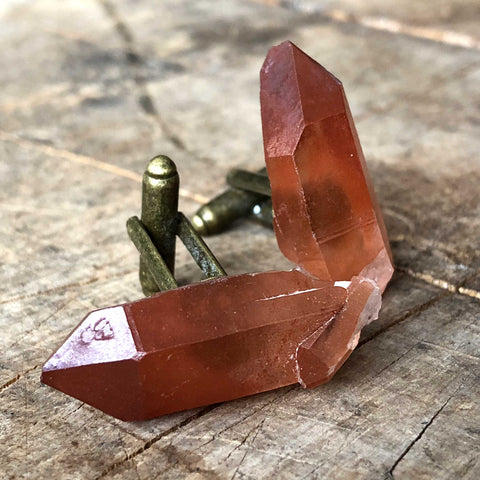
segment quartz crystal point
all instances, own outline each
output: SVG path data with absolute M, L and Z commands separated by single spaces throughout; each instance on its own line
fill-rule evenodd
M 135 302 L 91 312 L 43 367 L 42 378 L 43 382 L 123 420 L 141 420 L 177 411 L 237 398 L 299 382 L 306 387 L 316 386 L 330 379 L 356 346 L 362 326 L 376 318 L 380 305 L 379 291 L 371 281 L 355 278 L 346 287 L 318 279 L 299 270 L 283 272 L 277 271 L 218 278 L 165 292 Z
M 359 141 L 341 82 L 292 43 L 288 41 L 270 49 L 261 71 L 261 89 L 260 98 L 266 163 L 272 189 L 275 232 L 280 249 L 286 257 L 318 278 L 337 281 L 349 279 L 360 274 L 375 281 L 383 291 L 393 272 L 393 265 L 384 223 L 367 170 Z
M 261 72 L 261 105 L 265 153 L 272 190 L 275 233 L 282 252 L 299 267 L 287 272 L 275 271 L 218 278 L 161 293 L 135 302 L 91 312 L 43 367 L 42 382 L 123 420 L 140 420 L 262 392 L 298 382 L 305 387 L 314 387 L 330 379 L 357 345 L 362 327 L 377 318 L 382 292 L 394 272 L 387 237 L 343 90 L 339 81 L 290 42 L 286 42 L 270 50 Z

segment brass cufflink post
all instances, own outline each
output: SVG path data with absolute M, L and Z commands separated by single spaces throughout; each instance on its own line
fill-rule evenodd
M 272 226 L 273 213 L 270 199 L 271 191 L 266 169 L 263 168 L 256 173 L 235 169 L 227 174 L 227 181 L 231 187 L 198 209 L 192 220 L 193 225 L 203 235 L 211 235 L 219 233 L 225 230 L 236 220 L 243 217 L 251 217 L 266 226 Z
M 271 197 L 271 189 L 269 180 L 267 176 L 263 174 L 250 172 L 242 169 L 231 169 L 227 175 L 227 183 L 231 186 L 235 188 L 263 195 L 267 197 Z
M 144 294 L 149 296 L 160 291 L 176 288 L 177 284 L 174 277 L 176 236 L 180 238 L 193 258 L 208 278 L 226 275 L 225 271 L 201 237 L 184 214 L 178 211 L 179 183 L 179 176 L 174 162 L 168 156 L 157 156 L 151 160 L 143 176 L 142 193 L 142 209 L 141 220 L 134 216 L 127 221 L 127 232 L 140 254 L 139 278 Z
M 150 161 L 143 175 L 142 190 L 142 200 L 141 221 L 154 246 L 165 263 L 172 276 L 174 275 L 175 257 L 175 247 L 176 243 L 175 232 L 178 208 L 179 188 L 179 176 L 175 164 L 169 157 L 160 155 Z M 158 284 L 148 269 L 146 256 L 141 254 L 139 275 L 143 291 L 148 296 L 158 291 Z

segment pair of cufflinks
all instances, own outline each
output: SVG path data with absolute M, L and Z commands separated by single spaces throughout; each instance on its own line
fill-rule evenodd
M 123 420 L 141 420 L 191 408 L 216 403 L 296 383 L 309 388 L 330 380 L 357 345 L 362 327 L 377 318 L 383 292 L 393 273 L 393 264 L 384 223 L 374 193 L 341 82 L 289 41 L 270 49 L 261 71 L 260 95 L 266 167 L 257 174 L 234 169 L 227 178 L 231 187 L 199 210 L 190 222 L 178 209 L 179 178 L 175 165 L 168 157 L 155 157 L 144 174 L 141 220 L 134 216 L 126 222 L 129 235 L 140 253 L 140 279 L 146 299 L 91 312 L 43 367 L 42 382 Z M 292 271 L 272 271 L 228 276 L 204 241 L 202 235 L 218 233 L 236 218 L 249 215 L 273 226 L 280 251 L 297 266 Z M 178 235 L 208 280 L 178 288 L 174 276 L 175 244 Z

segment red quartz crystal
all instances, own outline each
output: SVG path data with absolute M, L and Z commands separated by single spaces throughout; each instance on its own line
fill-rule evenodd
M 393 272 L 390 249 L 383 220 L 368 173 L 359 141 L 341 82 L 292 43 L 288 41 L 270 49 L 261 71 L 261 109 L 266 163 L 272 189 L 272 198 L 275 215 L 274 226 L 279 247 L 285 256 L 319 278 L 337 281 L 349 279 L 366 269 L 363 275 L 376 281 L 383 291 Z
M 261 72 L 261 100 L 266 159 L 272 188 L 276 236 L 282 252 L 299 266 L 295 270 L 284 272 L 276 271 L 217 278 L 169 291 L 135 302 L 91 312 L 43 367 L 42 381 L 122 420 L 142 420 L 173 412 L 236 398 L 299 382 L 303 387 L 313 387 L 330 379 L 357 345 L 362 327 L 377 317 L 383 290 L 393 271 L 386 233 L 370 182 L 351 116 L 340 82 L 291 43 L 286 42 L 270 50 Z
M 378 289 L 369 281 L 355 278 L 347 289 L 319 279 L 298 270 L 285 272 L 278 271 L 223 277 L 172 290 L 135 302 L 91 312 L 43 367 L 42 378 L 43 382 L 123 420 L 141 420 L 173 412 L 236 398 L 299 382 L 306 386 L 315 386 L 328 380 L 343 363 L 356 345 L 362 325 L 375 317 L 381 304 Z

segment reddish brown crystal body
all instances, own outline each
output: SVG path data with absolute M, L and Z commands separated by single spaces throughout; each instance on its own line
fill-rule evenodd
M 375 267 L 368 272 L 383 290 L 394 272 L 385 227 L 368 174 L 361 148 L 342 85 L 334 76 L 290 42 L 285 42 L 270 50 L 261 71 L 261 108 L 266 162 L 272 190 L 272 198 L 275 215 L 274 225 L 278 243 L 285 256 L 319 278 L 334 280 L 347 280 L 358 274 L 376 260 Z
M 262 85 L 261 96 L 265 148 L 275 214 L 275 232 L 282 252 L 300 266 L 289 272 L 277 271 L 218 278 L 166 292 L 135 302 L 91 312 L 43 367 L 42 381 L 122 420 L 141 420 L 177 411 L 241 397 L 298 382 L 305 387 L 313 387 L 330 379 L 357 345 L 362 327 L 377 317 L 381 302 L 380 295 L 393 271 L 385 229 L 366 170 L 360 146 L 340 82 L 288 41 L 269 52 L 261 74 Z
M 376 290 L 370 282 L 354 281 L 348 290 L 295 270 L 288 272 L 269 272 L 220 278 L 169 291 L 133 303 L 91 312 L 43 368 L 42 381 L 122 420 L 140 420 L 172 412 L 227 400 L 300 382 L 307 386 L 314 386 L 327 381 L 341 365 L 353 349 L 362 311 L 376 313 L 380 304 L 368 305 L 368 300 L 376 297 Z

